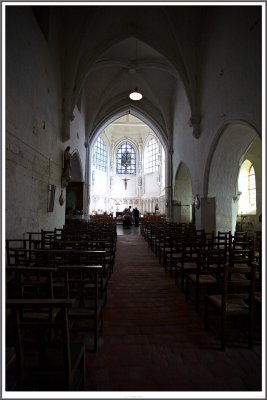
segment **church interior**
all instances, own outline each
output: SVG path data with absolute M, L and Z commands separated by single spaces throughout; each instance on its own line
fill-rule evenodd
M 25 3 L 2 2 L 3 32 L 3 161 L 3 268 L 2 275 L 4 392 L 17 396 L 30 392 L 60 392 L 73 391 L 106 397 L 113 391 L 118 395 L 140 393 L 145 397 L 154 393 L 190 393 L 194 397 L 203 392 L 230 392 L 234 397 L 245 391 L 260 397 L 264 389 L 264 358 L 262 354 L 264 331 L 264 247 L 264 125 L 263 44 L 265 3 L 189 3 L 143 3 Z

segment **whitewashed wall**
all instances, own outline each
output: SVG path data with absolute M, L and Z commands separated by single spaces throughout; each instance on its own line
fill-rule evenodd
M 173 186 L 177 168 L 181 162 L 186 162 L 192 181 L 193 194 L 198 193 L 200 197 L 215 198 L 216 214 L 212 213 L 216 219 L 211 225 L 217 229 L 232 230 L 232 199 L 234 194 L 240 159 L 245 153 L 257 131 L 261 135 L 261 108 L 260 57 L 257 56 L 260 44 L 258 40 L 257 31 L 261 27 L 255 23 L 259 16 L 249 10 L 241 16 L 237 8 L 233 8 L 231 12 L 226 15 L 222 6 L 222 12 L 218 14 L 211 24 L 207 24 L 201 41 L 202 45 L 199 49 L 199 92 L 201 121 L 200 126 L 200 139 L 193 138 L 191 129 L 187 123 L 190 117 L 190 111 L 183 87 L 177 88 L 176 102 L 174 116 L 173 145 Z M 196 223 L 200 228 L 209 217 L 200 208 L 196 213 Z M 222 132 L 231 124 L 242 126 L 242 129 L 236 129 L 230 133 L 217 143 Z M 261 155 L 254 152 L 254 159 L 260 159 Z M 259 185 L 259 196 L 261 196 L 261 185 Z M 262 207 L 259 201 L 259 212 Z M 227 29 L 224 28 L 227 19 Z
M 61 207 L 58 200 L 61 193 L 61 179 L 63 152 L 67 145 L 77 149 L 84 164 L 85 158 L 83 118 L 75 108 L 75 118 L 71 124 L 71 137 L 68 142 L 62 143 L 61 138 L 62 81 L 60 59 L 61 48 L 57 38 L 57 32 L 50 29 L 48 43 L 45 39 L 35 19 L 30 7 L 10 7 L 7 12 L 6 24 L 7 28 L 6 37 L 6 152 L 6 238 L 17 238 L 26 237 L 26 232 L 52 229 L 56 227 L 62 227 L 65 222 L 65 204 Z M 48 192 L 48 184 L 56 185 L 54 212 L 47 212 Z M 57 25 L 52 14 L 50 27 Z M 12 24 L 7 23 L 12 17 Z

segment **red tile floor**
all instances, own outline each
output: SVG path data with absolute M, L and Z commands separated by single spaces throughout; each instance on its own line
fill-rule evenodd
M 237 343 L 228 347 L 225 352 L 220 351 L 218 337 L 211 331 L 205 332 L 203 326 L 203 315 L 196 313 L 193 305 L 185 302 L 184 295 L 179 287 L 175 286 L 174 280 L 164 270 L 142 236 L 139 233 L 139 228 L 132 228 L 123 234 L 122 228 L 118 226 L 118 241 L 114 271 L 108 285 L 108 301 L 104 311 L 104 326 L 96 355 L 86 350 L 86 363 L 87 391 L 95 391 L 104 393 L 117 391 L 132 392 L 169 392 L 194 391 L 201 392 L 230 391 L 234 392 L 261 391 L 262 366 L 261 353 L 261 344 L 259 340 L 252 350 L 246 348 L 246 340 Z

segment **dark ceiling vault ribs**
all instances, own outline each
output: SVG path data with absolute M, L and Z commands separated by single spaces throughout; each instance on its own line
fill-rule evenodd
M 199 136 L 198 130 L 200 121 L 198 83 L 195 38 L 200 35 L 199 28 L 202 15 L 202 7 L 198 7 L 193 13 L 190 7 L 123 6 L 116 7 L 110 6 L 89 6 L 81 7 L 73 14 L 73 6 L 63 8 L 61 12 L 65 35 L 64 42 L 65 50 L 64 75 L 65 79 L 64 88 L 63 115 L 63 138 L 67 139 L 69 135 L 69 127 L 75 105 L 79 102 L 84 102 L 85 119 L 88 133 L 98 125 L 103 117 L 103 112 L 109 113 L 129 104 L 128 94 L 136 85 L 143 92 L 142 108 L 170 135 L 172 126 L 171 111 L 174 107 L 173 103 L 179 94 L 178 88 L 183 87 L 185 91 L 191 111 L 189 122 L 195 136 Z M 77 31 L 72 32 L 72 26 L 78 26 Z M 68 17 L 72 12 L 72 18 Z

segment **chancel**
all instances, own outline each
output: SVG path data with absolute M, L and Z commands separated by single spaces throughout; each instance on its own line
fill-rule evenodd
M 163 397 L 207 397 L 237 396 L 265 398 L 265 358 L 262 354 L 262 337 L 265 341 L 264 311 L 265 273 L 262 263 L 266 253 L 261 239 L 265 234 L 264 172 L 262 138 L 266 129 L 262 125 L 265 101 L 265 84 L 262 80 L 265 36 L 265 2 L 201 2 L 131 3 L 94 2 L 68 3 L 7 1 L 2 3 L 4 67 L 3 161 L 5 178 L 3 261 L 3 362 L 3 397 L 41 397 L 50 392 L 73 398 L 106 396 L 149 397 L 153 391 Z

